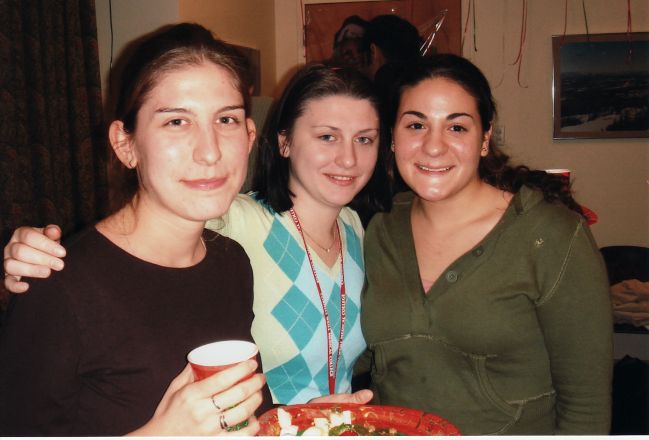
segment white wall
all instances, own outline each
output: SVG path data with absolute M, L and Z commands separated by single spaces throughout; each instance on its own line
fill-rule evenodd
M 107 88 L 107 81 L 110 67 L 111 47 L 111 30 L 110 19 L 112 14 L 112 36 L 113 40 L 112 49 L 114 59 L 118 56 L 122 48 L 132 40 L 163 25 L 179 21 L 178 0 L 139 0 L 135 1 L 129 0 L 95 0 L 97 23 L 99 59 L 102 82 L 102 89 L 106 94 Z
M 113 40 L 113 58 L 117 57 L 124 46 L 130 41 L 163 25 L 185 21 L 196 22 L 212 30 L 219 38 L 232 43 L 259 49 L 261 54 L 262 86 L 262 94 L 272 94 L 277 81 L 276 76 L 274 0 L 112 0 Z M 109 0 L 96 0 L 96 8 L 100 65 L 103 85 L 107 84 L 110 61 L 111 36 L 110 25 Z
M 591 227 L 599 245 L 649 245 L 649 143 L 647 139 L 577 140 L 552 140 L 552 61 L 551 36 L 563 33 L 565 0 L 528 1 L 527 35 L 524 50 L 521 78 L 524 88 L 517 86 L 516 68 L 510 65 L 518 52 L 522 9 L 520 0 L 481 0 L 473 3 L 477 6 L 476 23 L 477 52 L 473 51 L 471 25 L 463 53 L 483 70 L 494 87 L 500 115 L 499 124 L 505 127 L 505 149 L 515 161 L 537 168 L 571 168 L 576 199 L 599 214 L 599 222 Z M 252 23 L 269 22 L 268 27 L 274 27 L 274 81 L 281 85 L 289 72 L 304 61 L 301 30 L 300 0 L 210 0 L 223 7 L 227 3 L 226 14 L 220 18 L 239 23 L 236 28 L 221 26 L 225 38 L 255 47 L 260 37 L 259 29 L 248 29 L 240 17 L 250 13 L 251 4 L 266 12 L 254 15 Z M 200 0 L 113 0 L 114 55 L 118 54 L 125 42 L 165 24 L 180 21 L 179 2 L 199 4 Z M 626 1 L 589 0 L 585 2 L 590 33 L 626 32 Z M 110 37 L 108 17 L 108 0 L 96 0 L 99 47 L 102 79 L 108 71 Z M 645 0 L 631 0 L 633 31 L 649 31 L 649 2 Z M 580 1 L 568 1 L 567 34 L 586 33 Z M 272 64 L 261 60 L 265 69 L 264 94 L 274 94 Z M 463 26 L 469 0 L 462 0 Z M 303 3 L 318 3 L 326 0 L 303 0 Z M 201 15 L 193 10 L 192 16 Z
M 597 213 L 600 220 L 591 228 L 599 245 L 632 245 L 649 246 L 649 143 L 647 139 L 552 140 L 552 59 L 551 36 L 563 33 L 565 0 L 528 1 L 527 30 L 520 81 L 526 88 L 518 87 L 516 67 L 509 65 L 515 60 L 519 46 L 523 2 L 519 0 L 480 0 L 473 2 L 476 6 L 476 53 L 473 49 L 471 19 L 463 54 L 482 69 L 494 87 L 499 110 L 499 124 L 505 128 L 505 149 L 514 161 L 538 168 L 571 168 L 576 199 Z M 277 75 L 279 83 L 297 65 L 303 63 L 300 0 L 275 0 Z M 589 0 L 585 2 L 590 33 L 625 32 L 627 23 L 626 1 Z M 633 31 L 649 31 L 649 2 L 645 0 L 630 0 Z M 568 1 L 567 34 L 586 33 L 581 1 Z M 462 0 L 462 26 L 465 21 L 469 0 Z M 332 2 L 323 0 L 306 0 L 302 3 Z
M 563 34 L 565 0 L 528 1 L 527 30 L 521 74 L 522 89 L 517 82 L 517 68 L 510 65 L 515 59 L 518 52 L 521 27 L 522 2 L 518 0 L 476 0 L 476 23 L 477 53 L 473 50 L 471 24 L 467 33 L 464 54 L 481 68 L 492 84 L 499 109 L 499 124 L 505 127 L 505 149 L 515 161 L 537 168 L 568 168 L 572 169 L 573 187 L 578 201 L 599 214 L 599 222 L 591 228 L 600 247 L 610 245 L 632 245 L 649 246 L 649 139 L 610 139 L 552 140 L 552 74 L 553 70 L 551 36 Z M 589 0 L 585 2 L 590 33 L 608 33 L 625 32 L 627 23 L 627 1 Z M 581 1 L 568 1 L 567 34 L 585 34 L 585 27 Z M 649 2 L 645 0 L 631 0 L 633 31 L 649 31 Z M 463 25 L 466 18 L 468 0 L 463 0 Z
M 220 38 L 231 43 L 260 50 L 261 82 L 261 95 L 272 95 L 276 84 L 275 21 L 273 0 L 179 0 L 180 21 L 196 22 L 208 28 Z

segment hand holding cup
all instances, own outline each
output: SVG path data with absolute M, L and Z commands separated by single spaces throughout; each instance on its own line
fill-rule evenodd
M 255 374 L 258 365 L 255 360 L 247 360 L 200 380 L 195 380 L 193 369 L 190 364 L 171 382 L 156 410 L 154 416 L 145 426 L 129 434 L 138 436 L 149 435 L 180 435 L 184 436 L 229 434 L 226 425 L 235 425 L 245 421 L 249 423 L 235 435 L 254 436 L 259 429 L 259 424 L 253 414 L 262 402 L 261 390 L 265 383 L 264 374 Z
M 207 344 L 196 348 L 189 353 L 188 360 L 193 369 L 194 375 L 197 381 L 203 380 L 221 371 L 229 369 L 238 364 L 255 358 L 258 352 L 257 346 L 253 343 L 247 341 L 233 340 L 226 340 Z M 239 402 L 229 402 L 225 407 L 220 398 L 215 395 L 211 399 L 215 410 L 219 411 L 219 423 L 221 428 L 230 431 L 237 431 L 248 425 L 248 420 L 233 426 L 229 424 L 225 414 L 220 411 L 235 409 Z M 253 374 L 241 379 L 238 383 L 249 379 Z
M 215 342 L 198 347 L 194 349 L 189 353 L 187 358 L 193 370 L 196 380 L 202 380 L 220 371 L 224 370 L 244 361 L 255 358 L 258 352 L 257 346 L 252 342 L 237 340 L 228 340 Z

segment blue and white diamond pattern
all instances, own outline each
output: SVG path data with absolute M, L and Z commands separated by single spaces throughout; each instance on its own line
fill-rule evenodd
M 267 381 L 277 401 L 283 403 L 303 403 L 314 396 L 328 394 L 326 330 L 319 298 L 309 263 L 305 253 L 283 223 L 276 218 L 263 246 L 293 284 L 272 310 L 272 314 L 290 336 L 299 353 L 287 361 L 266 372 Z M 362 249 L 358 238 L 351 228 L 345 224 L 345 236 L 347 243 L 347 251 L 345 257 L 345 274 L 348 296 L 346 306 L 345 342 L 337 370 L 337 390 L 349 388 L 350 375 L 347 371 L 347 359 L 353 363 L 364 347 L 364 343 L 360 334 L 359 307 L 363 276 Z M 340 279 L 331 279 L 326 271 L 321 271 L 316 267 L 318 277 L 331 321 L 334 358 L 337 350 L 340 321 Z M 348 336 L 354 332 L 359 335 L 348 345 Z

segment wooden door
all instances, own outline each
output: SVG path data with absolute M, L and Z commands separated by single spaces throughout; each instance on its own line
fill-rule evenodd
M 388 0 L 384 1 L 362 1 L 343 3 L 321 3 L 305 5 L 305 24 L 306 62 L 327 60 L 332 57 L 334 36 L 346 18 L 353 15 L 357 15 L 365 20 L 369 20 L 378 15 L 389 14 L 395 14 L 411 22 L 418 30 L 423 39 L 429 36 L 441 11 L 447 9 L 442 25 L 436 34 L 433 43 L 437 52 L 461 54 L 461 0 Z

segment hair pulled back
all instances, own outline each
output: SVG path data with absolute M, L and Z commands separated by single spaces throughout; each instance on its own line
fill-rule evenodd
M 112 119 L 122 121 L 126 133 L 134 134 L 137 128 L 137 115 L 149 94 L 155 87 L 162 76 L 172 71 L 209 62 L 226 70 L 230 75 L 234 87 L 240 92 L 243 99 L 245 112 L 249 115 L 250 103 L 249 91 L 251 80 L 247 60 L 236 48 L 215 38 L 209 30 L 197 24 L 189 23 L 182 23 L 174 25 L 168 25 L 135 40 L 126 47 L 120 55 L 111 74 L 111 91 L 108 108 Z M 111 172 L 116 178 L 112 179 L 116 186 L 112 187 L 111 200 L 111 210 L 115 211 L 131 200 L 138 190 L 137 171 L 126 169 L 114 156 Z

